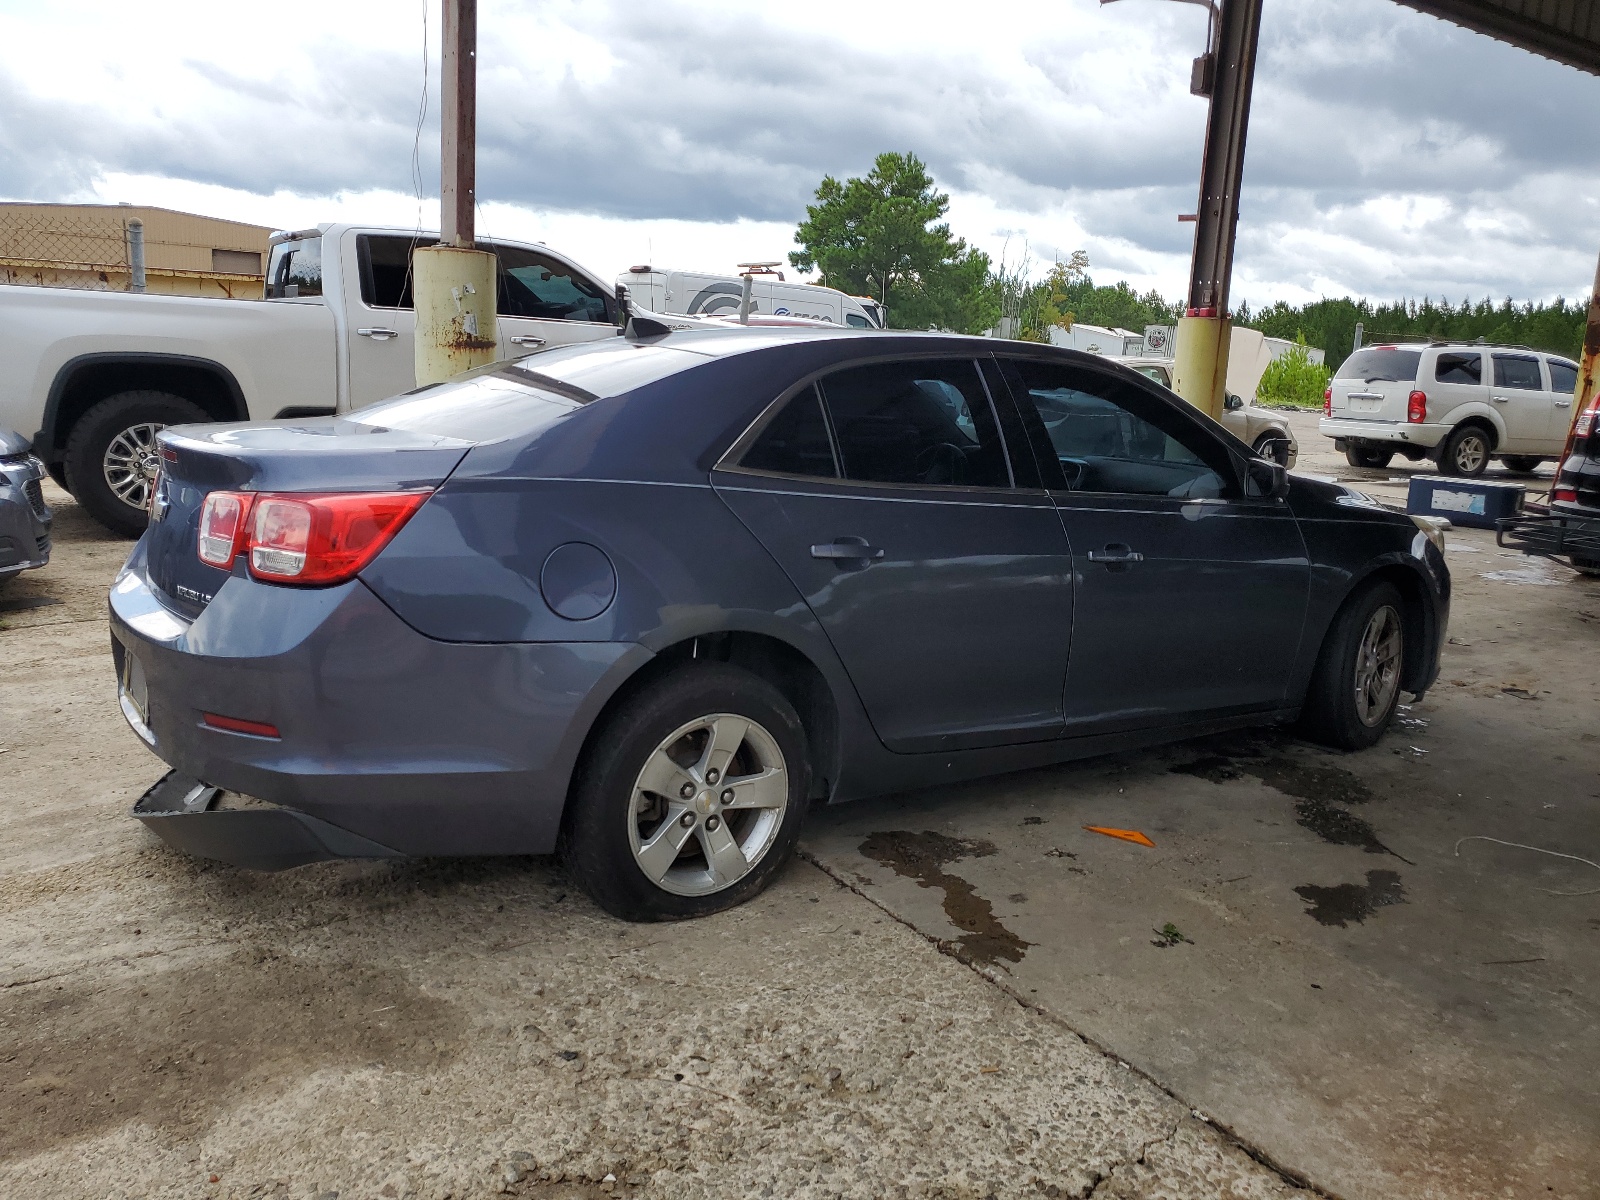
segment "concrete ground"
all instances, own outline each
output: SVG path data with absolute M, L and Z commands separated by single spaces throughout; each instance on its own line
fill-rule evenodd
M 1346 756 L 1266 733 L 1222 738 L 828 810 L 809 827 L 808 852 L 838 878 L 1003 981 L 1004 986 L 1146 1072 L 1270 1157 L 1330 1192 L 1352 1197 L 1600 1196 L 1600 869 L 1467 837 L 1491 837 L 1600 860 L 1600 673 L 1591 661 L 1600 628 L 1600 580 L 1497 550 L 1492 532 L 1458 529 L 1447 534 L 1456 599 L 1441 682 L 1376 749 Z M 1387 501 L 1402 502 L 1410 463 L 1379 472 L 1351 470 L 1315 432 L 1315 416 L 1294 416 L 1303 471 L 1349 480 Z M 1153 849 L 1084 831 L 1087 824 L 1144 831 Z
M 691 925 L 626 927 L 597 912 L 543 859 L 326 865 L 261 876 L 185 859 L 150 840 L 125 809 L 162 770 L 120 721 L 105 646 L 103 592 L 125 552 L 57 493 L 57 561 L 0 593 L 0 949 L 0 1194 L 215 1196 L 978 1196 L 1279 1197 L 1295 1188 L 1217 1130 L 1322 1191 L 1348 1197 L 1591 1196 L 1600 1190 L 1597 1018 L 1600 897 L 1551 895 L 1600 887 L 1597 871 L 1560 859 L 1461 837 L 1481 834 L 1599 859 L 1597 686 L 1586 659 L 1600 619 L 1600 584 L 1496 551 L 1490 534 L 1451 532 L 1457 603 L 1443 681 L 1375 751 L 1340 757 L 1269 734 L 1193 744 L 848 806 L 816 815 L 800 862 L 753 905 Z M 1405 469 L 1358 473 L 1321 455 L 1313 421 L 1297 416 L 1305 468 L 1393 494 Z M 1144 830 L 1153 849 L 1084 832 L 1085 823 Z
M 1085 1042 L 1059 1020 L 1014 998 L 809 863 L 797 860 L 770 892 L 737 911 L 685 925 L 630 926 L 607 918 L 573 890 L 550 861 L 531 859 L 321 865 L 270 876 L 187 859 L 156 842 L 125 813 L 163 769 L 126 728 L 116 706 L 104 618 L 104 592 L 126 552 L 52 488 L 58 515 L 56 561 L 0 591 L 0 1105 L 0 1196 L 11 1197 L 543 1197 L 1047 1197 L 1283 1199 L 1297 1190 L 1146 1078 Z

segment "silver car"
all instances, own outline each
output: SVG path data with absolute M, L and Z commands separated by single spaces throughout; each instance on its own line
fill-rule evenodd
M 1288 468 L 1296 466 L 1298 445 L 1285 419 L 1229 393 L 1220 422 L 1231 433 L 1251 446 L 1258 455 Z M 1113 361 L 1145 375 L 1168 388 L 1172 387 L 1173 359 L 1131 356 L 1108 356 Z
M 43 498 L 42 482 L 45 472 L 41 461 L 31 454 L 29 441 L 11 430 L 0 428 L 0 583 L 27 569 L 45 566 L 49 559 L 52 515 Z

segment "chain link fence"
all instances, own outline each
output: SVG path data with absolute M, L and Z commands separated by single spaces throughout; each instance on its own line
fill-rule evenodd
M 123 291 L 129 289 L 130 267 L 127 218 L 114 213 L 85 213 L 80 209 L 53 213 L 26 210 L 16 211 L 0 207 L 0 283 Z

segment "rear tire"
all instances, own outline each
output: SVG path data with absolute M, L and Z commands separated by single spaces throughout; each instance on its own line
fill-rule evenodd
M 117 534 L 137 538 L 146 526 L 149 483 L 156 467 L 154 434 L 167 426 L 209 421 L 209 416 L 198 406 L 178 396 L 160 391 L 138 390 L 116 394 L 98 402 L 75 423 L 63 462 L 69 491 L 93 518 Z
M 1544 460 L 1541 456 L 1507 455 L 1502 457 L 1501 461 L 1507 470 L 1517 473 L 1524 474 L 1534 473 Z
M 1390 449 L 1350 445 L 1346 451 L 1347 461 L 1351 466 L 1368 469 L 1384 469 L 1390 464 L 1395 452 Z
M 1343 751 L 1365 749 L 1375 744 L 1386 732 L 1398 703 L 1405 648 L 1404 601 L 1397 587 L 1380 581 L 1353 595 L 1335 618 L 1326 635 L 1299 719 L 1299 730 L 1306 738 Z
M 1473 478 L 1483 475 L 1489 463 L 1493 449 L 1493 436 L 1480 425 L 1462 425 L 1453 430 L 1442 445 L 1438 462 L 1439 469 L 1445 474 L 1465 478 Z
M 695 663 L 663 678 L 628 700 L 594 732 L 575 777 L 558 849 L 569 874 L 606 912 L 629 921 L 675 920 L 712 914 L 741 904 L 767 887 L 788 861 L 800 833 L 810 788 L 806 732 L 792 704 L 768 681 L 724 663 Z

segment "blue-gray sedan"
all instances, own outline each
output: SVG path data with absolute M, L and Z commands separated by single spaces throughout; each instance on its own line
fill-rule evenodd
M 1289 475 L 1146 379 L 1102 359 L 1046 347 L 949 336 L 750 329 L 657 334 L 552 349 L 346 415 L 291 423 L 194 426 L 165 430 L 151 522 L 111 591 L 111 629 L 123 710 L 134 731 L 174 769 L 134 811 L 173 845 L 242 865 L 274 868 L 340 856 L 562 854 L 573 876 L 611 913 L 645 919 L 700 915 L 749 899 L 782 869 L 810 805 L 981 776 L 1238 727 L 1296 722 L 1307 736 L 1347 749 L 1372 745 L 1390 723 L 1401 689 L 1421 694 L 1436 678 L 1450 587 L 1438 532 L 1334 484 Z

